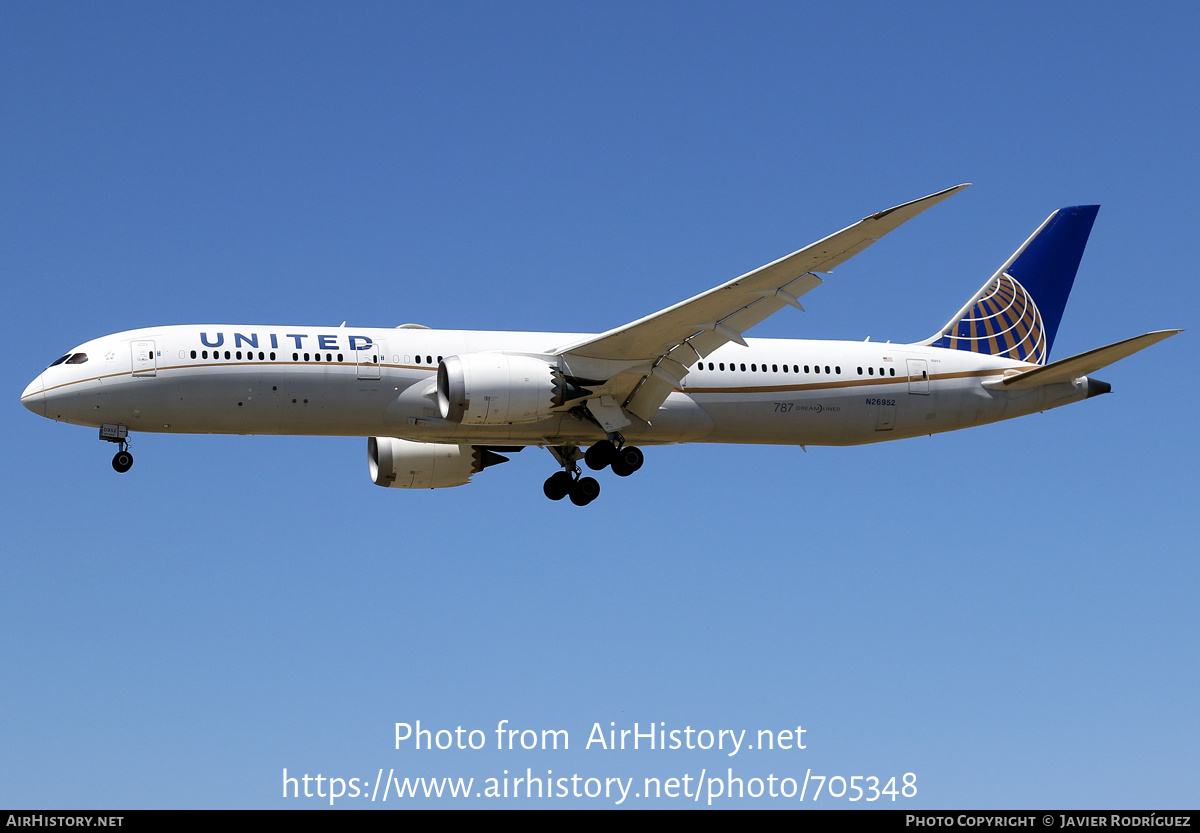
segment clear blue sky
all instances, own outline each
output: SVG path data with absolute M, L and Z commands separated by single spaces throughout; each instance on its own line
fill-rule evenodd
M 282 774 L 495 776 L 678 777 L 733 768 L 738 778 L 917 774 L 918 795 L 888 808 L 1195 807 L 1200 758 L 1195 366 L 1198 13 L 1185 3 L 875 4 L 805 9 L 799 4 L 12 3 L 0 7 L 0 272 L 7 332 L 0 416 L 9 443 L 0 503 L 0 807 L 317 807 L 321 801 L 281 800 Z M 1015 422 L 853 450 L 695 446 L 650 449 L 645 468 L 582 510 L 541 496 L 552 458 L 533 448 L 459 489 L 407 493 L 370 484 L 363 439 L 136 436 L 134 470 L 118 477 L 94 431 L 40 420 L 18 404 L 20 390 L 53 358 L 88 338 L 145 325 L 210 322 L 602 331 L 661 308 L 802 246 L 871 212 L 965 181 L 977 183 L 833 273 L 826 284 L 752 335 L 911 341 L 931 335 L 1055 207 L 1102 204 L 1054 349 L 1057 358 L 1164 326 L 1191 331 L 1101 372 L 1114 394 Z M 807 731 L 802 752 L 584 751 L 592 724 Z M 431 727 L 568 729 L 569 752 L 394 750 L 394 722 Z M 822 802 L 746 801 L 743 806 L 857 806 Z M 550 806 L 610 806 L 608 800 L 562 799 Z

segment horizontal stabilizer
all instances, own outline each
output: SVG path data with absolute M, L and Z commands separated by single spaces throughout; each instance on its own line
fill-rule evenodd
M 985 388 L 1006 390 L 1019 390 L 1072 381 L 1116 362 L 1182 331 L 1181 329 L 1155 331 L 1092 350 L 1042 366 L 1010 374 L 999 380 L 984 382 Z

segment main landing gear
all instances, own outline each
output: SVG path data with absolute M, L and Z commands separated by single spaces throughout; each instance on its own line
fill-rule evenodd
M 119 473 L 125 473 L 133 466 L 133 457 L 129 450 L 128 432 L 126 426 L 120 425 L 105 424 L 100 427 L 99 439 L 119 444 L 119 449 L 112 459 L 112 468 Z
M 580 477 L 581 472 L 576 465 L 573 471 L 558 471 L 546 480 L 543 489 L 545 494 L 549 499 L 557 501 L 569 496 L 572 503 L 578 506 L 584 506 L 591 502 L 599 495 L 600 489 L 599 483 L 593 477 Z
M 626 477 L 639 470 L 644 461 L 644 456 L 640 449 L 632 446 L 616 445 L 610 440 L 603 440 L 590 447 L 584 456 L 585 462 L 590 469 L 598 471 L 610 466 L 616 475 Z
M 608 439 L 598 442 L 581 455 L 578 447 L 572 446 L 554 446 L 548 448 L 565 469 L 550 476 L 544 483 L 543 492 L 549 499 L 557 501 L 569 496 L 573 504 L 583 507 L 599 497 L 600 484 L 592 477 L 584 477 L 577 460 L 582 456 L 587 466 L 594 471 L 600 471 L 609 466 L 617 476 L 626 477 L 639 469 L 644 461 L 644 456 L 639 448 L 624 445 L 619 433 L 615 441 Z

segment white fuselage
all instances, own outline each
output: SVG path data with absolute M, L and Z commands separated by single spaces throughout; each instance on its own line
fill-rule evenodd
M 490 350 L 550 357 L 558 347 L 586 338 L 579 334 L 436 330 L 206 325 L 163 327 L 124 332 L 84 343 L 71 352 L 86 354 L 86 361 L 49 366 L 22 394 L 25 406 L 49 418 L 82 425 L 122 424 L 136 432 L 377 436 L 432 442 L 510 445 L 588 445 L 606 436 L 594 421 L 566 412 L 532 423 L 470 426 L 442 420 L 434 390 L 438 361 L 444 357 Z M 622 431 L 629 442 L 645 445 L 681 442 L 850 445 L 942 432 L 1015 417 L 1086 398 L 1087 379 L 1016 391 L 987 389 L 982 382 L 1031 365 L 982 354 L 917 345 L 865 342 L 747 339 L 747 346 L 727 343 L 696 365 L 648 423 L 639 421 Z

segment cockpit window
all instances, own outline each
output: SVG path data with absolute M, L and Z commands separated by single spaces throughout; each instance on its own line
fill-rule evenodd
M 53 362 L 47 367 L 53 367 L 62 364 L 82 364 L 88 361 L 88 357 L 86 353 L 81 353 L 66 354 Z

